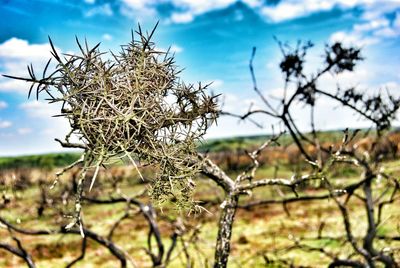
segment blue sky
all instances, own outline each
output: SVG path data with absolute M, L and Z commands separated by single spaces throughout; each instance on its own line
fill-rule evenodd
M 0 74 L 26 75 L 26 65 L 32 62 L 38 71 L 43 67 L 50 56 L 47 39 L 50 35 L 60 52 L 76 52 L 75 35 L 93 45 L 100 41 L 102 50 L 119 50 L 119 46 L 130 41 L 131 29 L 136 29 L 138 22 L 148 31 L 159 21 L 161 21 L 154 38 L 159 48 L 170 48 L 175 52 L 177 65 L 185 69 L 182 76 L 185 81 L 195 83 L 199 81 L 208 82 L 214 81 L 211 87 L 214 92 L 223 94 L 224 109 L 233 112 L 246 112 L 250 104 L 262 107 L 252 88 L 248 65 L 250 54 L 253 46 L 257 46 L 257 56 L 255 60 L 256 73 L 260 89 L 267 97 L 278 97 L 282 90 L 283 83 L 278 66 L 281 55 L 274 37 L 295 45 L 297 40 L 310 40 L 317 45 L 310 51 L 307 70 L 316 72 L 325 44 L 337 40 L 362 47 L 365 61 L 359 65 L 354 73 L 344 73 L 338 77 L 326 76 L 321 82 L 324 86 L 334 87 L 338 81 L 346 85 L 356 85 L 362 89 L 373 91 L 382 88 L 387 88 L 396 95 L 400 88 L 400 0 L 247 0 L 212 0 L 208 1 L 172 0 L 118 0 L 114 1 L 102 0 L 0 0 L 0 13 L 2 20 L 0 27 Z M 55 137 L 62 138 L 68 130 L 68 124 L 63 119 L 50 117 L 59 111 L 42 100 L 27 99 L 28 84 L 0 77 L 0 155 L 11 155 L 40 153 L 60 150 L 59 145 L 53 141 Z M 336 108 L 331 103 L 320 100 L 317 121 L 321 129 L 333 129 L 348 126 L 368 126 L 350 112 Z M 266 128 L 260 129 L 248 123 L 238 123 L 235 118 L 221 118 L 216 126 L 209 130 L 208 138 L 268 133 L 273 120 L 259 117 Z M 307 112 L 299 105 L 295 113 L 300 126 L 307 131 Z

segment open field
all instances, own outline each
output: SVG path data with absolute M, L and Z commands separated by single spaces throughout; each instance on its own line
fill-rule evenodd
M 243 207 L 238 210 L 233 230 L 232 245 L 229 267 L 288 267 L 292 264 L 296 267 L 326 267 L 331 260 L 319 248 L 338 256 L 346 256 L 352 246 L 345 242 L 343 221 L 339 210 L 331 197 L 321 200 L 296 202 L 296 196 L 281 187 L 273 186 L 258 189 L 250 196 L 242 196 L 240 204 L 244 206 L 261 200 L 271 200 L 265 204 L 248 208 Z M 49 170 L 29 169 L 31 176 L 25 175 L 23 183 L 17 181 L 22 178 L 11 178 L 17 169 L 8 169 L 2 173 L 3 182 L 0 187 L 3 194 L 3 204 L 0 208 L 0 216 L 16 226 L 31 230 L 58 230 L 59 226 L 70 221 L 64 217 L 72 211 L 74 203 L 70 189 L 74 175 L 74 170 L 63 177 L 53 190 L 48 189 L 54 178 L 55 169 Z M 213 258 L 219 213 L 218 207 L 223 198 L 223 192 L 208 180 L 199 176 L 194 197 L 204 208 L 203 212 L 187 215 L 187 211 L 176 211 L 173 206 L 167 204 L 156 208 L 158 225 L 165 250 L 171 245 L 171 237 L 179 225 L 181 229 L 181 237 L 171 255 L 170 267 L 186 267 L 188 257 L 193 267 L 211 267 Z M 32 256 L 38 267 L 64 267 L 80 254 L 82 239 L 80 234 L 26 235 L 11 232 L 22 241 L 25 248 Z M 146 252 L 149 227 L 143 215 L 132 205 L 128 216 L 121 221 L 112 235 L 112 241 L 132 257 L 127 267 L 152 267 L 151 257 Z M 89 197 L 100 200 L 136 195 L 148 187 L 139 178 L 133 167 L 117 166 L 101 173 Z M 127 209 L 126 203 L 122 202 L 114 204 L 97 204 L 86 200 L 83 207 L 85 227 L 105 237 L 109 235 L 110 230 L 119 219 L 124 216 Z M 400 249 L 400 239 L 386 239 L 400 236 L 400 202 L 398 198 L 389 208 L 382 211 L 382 224 L 378 226 L 376 246 L 384 245 L 396 249 Z M 78 263 L 76 267 L 117 267 L 119 262 L 106 248 L 89 239 L 85 258 Z M 353 195 L 349 203 L 354 237 L 359 240 L 366 233 L 367 227 L 365 219 L 366 213 L 361 201 Z M 289 177 L 294 173 L 290 165 L 283 165 L 278 171 L 271 165 L 266 164 L 257 171 L 257 178 L 272 177 Z M 357 171 L 342 168 L 329 175 L 335 176 L 335 182 L 338 187 L 349 184 L 356 179 Z M 25 264 L 21 259 L 5 251 L 0 250 L 0 267 L 20 267 Z M 316 182 L 298 189 L 300 199 L 304 195 L 319 196 L 327 195 L 327 191 Z M 400 160 L 390 160 L 382 165 L 397 178 L 400 174 Z M 3 242 L 13 243 L 6 229 L 2 228 L 0 234 Z M 145 204 L 151 201 L 145 194 L 136 198 Z M 378 189 L 376 195 L 390 195 L 380 190 L 379 181 L 374 186 Z M 285 203 L 273 204 L 273 200 L 282 200 L 283 197 L 292 200 Z M 400 263 L 400 251 L 396 250 L 394 256 Z M 144 177 L 151 177 L 151 171 L 144 170 Z

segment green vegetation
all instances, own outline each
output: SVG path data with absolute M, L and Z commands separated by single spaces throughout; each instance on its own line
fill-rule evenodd
M 37 155 L 20 156 L 10 157 L 0 157 L 0 170 L 15 168 L 41 168 L 50 169 L 56 167 L 61 167 L 66 166 L 77 160 L 79 158 L 80 154 L 76 152 L 72 153 L 53 153 Z M 197 146 L 200 152 L 221 152 L 225 151 L 234 152 L 234 151 L 247 149 L 258 146 L 271 137 L 267 135 L 255 135 L 253 136 L 244 136 L 225 138 L 211 139 L 205 140 Z M 318 136 L 321 142 L 336 142 L 341 140 L 343 133 L 341 130 L 333 130 L 331 131 L 324 131 L 318 132 Z M 283 135 L 279 141 L 280 145 L 287 146 L 293 143 L 290 135 Z
M 258 146 L 267 140 L 272 137 L 269 135 L 255 135 L 251 136 L 242 136 L 225 138 L 211 139 L 206 140 L 199 145 L 199 151 L 204 152 L 212 152 L 231 151 L 248 149 L 253 147 Z M 340 141 L 343 137 L 343 130 L 332 130 L 328 131 L 321 131 L 317 133 L 320 142 L 336 142 Z M 286 134 L 281 136 L 279 140 L 279 144 L 283 146 L 287 146 L 293 143 L 292 137 L 288 134 Z M 311 138 L 313 136 L 309 133 L 304 136 Z M 363 130 L 361 131 L 365 132 L 368 130 Z
M 49 153 L 51 154 L 33 155 L 26 156 L 6 157 L 0 157 L 0 170 L 15 168 L 32 168 L 51 169 L 57 167 L 61 167 L 66 166 L 77 160 L 81 155 L 78 153 Z
M 267 139 L 270 136 L 264 135 L 257 135 L 253 136 L 245 136 L 225 138 L 213 139 L 206 140 L 198 146 L 199 151 L 204 152 L 211 152 L 232 151 L 236 151 L 234 150 L 249 148 L 248 146 L 258 145 Z
M 72 153 L 53 153 L 37 155 L 20 156 L 10 157 L 0 157 L 0 170 L 15 168 L 40 168 L 49 169 L 66 166 L 77 160 L 79 158 L 80 154 L 76 152 Z M 257 136 L 249 136 L 226 138 L 205 140 L 202 144 L 199 145 L 198 150 L 202 152 L 208 151 L 210 152 L 233 151 L 253 147 L 259 145 L 266 140 L 269 136 L 259 135 Z M 330 141 L 339 139 L 342 131 L 329 131 L 323 132 L 323 136 L 322 140 Z M 280 145 L 287 145 L 291 143 L 291 139 L 288 135 L 284 135 L 281 139 Z

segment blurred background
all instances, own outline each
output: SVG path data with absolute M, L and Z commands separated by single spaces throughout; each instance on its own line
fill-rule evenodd
M 82 40 L 86 39 L 91 46 L 101 41 L 100 49 L 116 51 L 131 39 L 131 30 L 136 30 L 139 22 L 143 30 L 151 30 L 159 20 L 159 24 L 154 39 L 160 49 L 169 49 L 176 54 L 176 64 L 183 69 L 182 80 L 192 83 L 212 83 L 210 90 L 217 94 L 222 93 L 220 100 L 224 110 L 239 113 L 246 112 L 250 106 L 262 106 L 253 89 L 248 65 L 253 45 L 257 50 L 254 66 L 260 90 L 268 97 L 274 98 L 281 94 L 284 83 L 279 68 L 279 63 L 282 56 L 276 39 L 295 47 L 298 40 L 312 41 L 315 45 L 307 58 L 307 69 L 311 74 L 320 65 L 325 44 L 337 41 L 360 46 L 365 60 L 354 72 L 324 78 L 321 82 L 325 86 L 335 88 L 337 82 L 371 91 L 387 89 L 398 95 L 400 79 L 399 71 L 400 63 L 400 0 L 335 0 L 327 1 L 307 0 L 303 1 L 289 0 L 219 0 L 201 1 L 179 0 L 120 0 L 116 1 L 100 0 L 36 0 L 32 1 L 14 0 L 0 0 L 0 74 L 27 76 L 26 65 L 32 63 L 39 74 L 50 56 L 48 40 L 50 36 L 58 50 L 65 53 L 74 53 L 78 51 L 74 35 Z M 12 155 L 31 154 L 60 151 L 60 145 L 54 141 L 55 137 L 61 138 L 67 133 L 68 125 L 63 119 L 50 117 L 58 113 L 58 108 L 48 104 L 42 99 L 27 98 L 29 84 L 0 77 L 0 155 Z M 265 134 L 270 133 L 273 122 L 264 117 L 262 121 L 264 129 L 227 117 L 221 117 L 218 122 L 208 133 L 207 138 Z M 336 110 L 338 120 L 328 120 L 326 115 L 333 107 L 322 99 L 316 104 L 321 109 L 316 118 L 318 126 L 322 129 L 339 129 L 346 126 L 367 127 L 366 123 L 353 116 L 351 112 L 341 109 Z M 298 104 L 295 119 L 305 131 L 309 124 L 308 113 Z

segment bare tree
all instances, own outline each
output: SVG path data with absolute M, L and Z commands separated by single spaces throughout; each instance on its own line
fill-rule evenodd
M 143 33 L 139 26 L 137 33 L 140 39 L 131 41 L 118 55 L 112 54 L 112 59 L 105 60 L 98 46 L 89 48 L 86 42 L 84 46 L 77 40 L 81 55 L 59 55 L 50 39 L 53 57 L 56 61 L 56 70 L 47 76 L 48 63 L 41 78 L 37 77 L 32 66 L 28 66 L 29 78 L 11 77 L 32 83 L 29 95 L 35 87 L 37 97 L 45 93 L 51 102 L 62 104 L 60 115 L 68 119 L 71 129 L 64 141 L 57 140 L 63 147 L 83 149 L 82 158 L 57 173 L 57 177 L 79 166 L 79 174 L 67 191 L 75 194 L 73 221 L 54 230 L 30 230 L 17 227 L 0 216 L 0 220 L 10 231 L 26 235 L 80 234 L 82 238 L 81 254 L 68 265 L 68 268 L 85 258 L 88 238 L 105 247 L 118 259 L 121 267 L 125 267 L 130 259 L 129 255 L 113 242 L 113 235 L 123 221 L 127 220 L 136 212 L 143 216 L 149 228 L 145 252 L 150 257 L 153 267 L 165 267 L 169 265 L 179 242 L 188 267 L 192 267 L 193 261 L 187 246 L 196 242 L 196 230 L 185 240 L 184 236 L 189 233 L 184 225 L 178 221 L 171 222 L 173 231 L 170 237 L 171 243 L 167 249 L 156 219 L 157 214 L 152 204 L 140 201 L 135 197 L 111 196 L 107 199 L 86 193 L 91 190 L 102 167 L 114 159 L 128 159 L 136 169 L 139 177 L 146 181 L 140 170 L 142 166 L 150 165 L 154 174 L 151 180 L 150 196 L 154 204 L 172 203 L 180 209 L 201 208 L 193 201 L 192 194 L 199 172 L 213 181 L 225 192 L 221 204 L 213 267 L 227 267 L 236 212 L 240 209 L 251 209 L 258 206 L 275 203 L 286 205 L 294 202 L 333 199 L 342 216 L 345 243 L 351 245 L 353 252 L 344 258 L 322 248 L 312 247 L 295 239 L 293 246 L 284 250 L 300 249 L 307 251 L 318 251 L 332 259 L 330 267 L 348 266 L 353 267 L 376 267 L 378 262 L 388 267 L 397 267 L 393 254 L 394 249 L 378 248 L 374 242 L 378 239 L 397 239 L 397 237 L 380 237 L 377 233 L 377 227 L 383 224 L 382 211 L 398 199 L 399 180 L 381 169 L 382 155 L 360 151 L 353 143 L 359 131 L 344 131 L 342 141 L 337 148 L 321 145 L 314 119 L 316 104 L 319 98 L 327 98 L 353 111 L 373 124 L 377 145 L 395 117 L 400 104 L 400 100 L 393 97 L 390 93 L 373 95 L 361 93 L 354 88 L 337 87 L 334 92 L 317 84 L 323 76 L 354 70 L 356 63 L 362 59 L 360 50 L 337 43 L 326 46 L 322 68 L 309 75 L 304 72 L 305 57 L 312 44 L 299 42 L 295 49 L 279 42 L 283 57 L 280 67 L 284 77 L 285 87 L 278 102 L 273 102 L 259 91 L 253 67 L 256 49 L 253 49 L 249 65 L 254 89 L 264 105 L 264 109 L 250 109 L 244 116 L 217 110 L 216 97 L 205 94 L 206 85 L 187 85 L 180 81 L 173 57 L 166 53 L 157 51 L 151 39 L 156 28 L 149 33 Z M 279 121 L 284 126 L 283 130 L 273 134 L 268 140 L 247 154 L 250 164 L 235 177 L 216 164 L 206 155 L 197 153 L 196 146 L 218 114 L 233 116 L 259 124 L 252 116 L 259 114 L 265 115 Z M 304 158 L 305 174 L 295 173 L 290 178 L 282 177 L 259 178 L 260 156 L 267 148 L 276 144 L 287 131 Z M 106 236 L 102 236 L 85 227 L 82 214 L 82 206 L 86 203 L 98 204 L 126 203 L 125 213 L 114 223 Z M 349 201 L 355 198 L 362 202 L 366 212 L 367 231 L 361 239 L 353 234 Z M 256 188 L 275 186 L 287 189 L 296 196 L 250 202 L 240 202 L 242 196 L 251 195 Z M 342 164 L 355 166 L 361 170 L 360 179 L 343 186 L 330 176 L 329 172 Z M 293 107 L 297 101 L 310 109 L 311 134 L 301 131 L 293 116 Z M 34 265 L 32 259 L 16 239 L 18 248 L 4 243 L 1 247 L 22 258 L 30 265 Z M 310 186 L 316 180 L 326 192 L 319 195 L 299 195 L 300 188 Z M 385 190 L 375 190 L 374 182 L 379 179 L 384 181 Z M 42 190 L 41 212 L 46 205 L 46 192 Z M 272 262 L 265 253 L 264 258 L 267 264 Z M 323 228 L 322 224 L 317 237 L 322 237 Z M 315 149 L 313 154 L 309 151 L 309 146 Z M 74 134 L 78 141 L 71 141 Z M 137 208 L 134 213 L 131 205 Z
M 347 242 L 352 245 L 354 253 L 344 260 L 334 256 L 330 267 L 346 266 L 359 267 L 375 267 L 377 262 L 381 262 L 387 267 L 397 267 L 391 249 L 377 250 L 374 245 L 374 241 L 377 237 L 377 227 L 381 222 L 382 209 L 385 205 L 393 203 L 397 198 L 399 183 L 397 179 L 384 172 L 381 168 L 382 155 L 371 155 L 373 148 L 368 152 L 360 152 L 351 142 L 359 131 L 350 132 L 345 130 L 344 137 L 339 149 L 335 150 L 331 147 L 323 147 L 319 141 L 314 120 L 316 105 L 319 98 L 326 97 L 344 107 L 352 110 L 363 118 L 372 123 L 376 133 L 376 139 L 372 147 L 377 146 L 385 130 L 389 129 L 399 107 L 400 101 L 388 92 L 374 95 L 361 92 L 352 87 L 343 89 L 339 85 L 334 92 L 317 84 L 320 78 L 330 73 L 337 74 L 347 71 L 353 71 L 356 63 L 362 59 L 359 49 L 351 47 L 347 48 L 340 43 L 326 46 L 323 67 L 314 74 L 307 75 L 304 70 L 305 58 L 308 50 L 313 46 L 310 42 L 304 43 L 299 42 L 295 49 L 279 42 L 283 57 L 280 66 L 285 82 L 284 90 L 276 108 L 271 101 L 261 93 L 257 86 L 253 65 L 256 50 L 254 47 L 250 62 L 250 70 L 253 81 L 254 89 L 265 105 L 265 109 L 251 109 L 244 115 L 231 114 L 227 112 L 222 113 L 245 120 L 256 114 L 263 114 L 281 121 L 297 146 L 305 160 L 310 166 L 313 175 L 305 177 L 321 180 L 329 192 L 325 195 L 315 196 L 305 196 L 280 200 L 262 200 L 252 204 L 245 204 L 241 207 L 247 208 L 270 203 L 283 203 L 331 198 L 335 201 L 341 213 L 346 233 Z M 363 202 L 366 213 L 367 230 L 360 244 L 354 236 L 352 231 L 348 201 L 355 196 Z M 346 186 L 337 186 L 328 175 L 330 170 L 334 169 L 340 163 L 361 167 L 362 171 L 358 182 Z M 300 130 L 292 114 L 294 102 L 299 102 L 310 109 L 311 132 L 309 136 Z M 377 190 L 374 195 L 374 182 L 379 178 L 383 178 L 385 185 L 385 191 Z M 307 149 L 307 145 L 317 149 L 313 157 Z M 219 255 L 227 256 L 230 248 L 226 247 Z M 296 247 L 308 250 L 315 250 L 297 243 Z M 253 181 L 248 185 L 258 185 L 269 180 L 263 180 L 258 183 Z M 225 260 L 215 266 L 222 267 L 227 265 Z M 277 180 L 276 184 L 285 185 L 284 180 Z M 287 185 L 294 188 L 299 184 L 292 183 Z M 356 256 L 361 256 L 365 261 L 358 261 Z M 325 160 L 322 156 L 323 152 L 329 155 Z M 320 252 L 327 253 L 321 247 Z M 235 199 L 235 209 L 238 201 Z M 255 155 L 249 154 L 252 159 Z M 360 189 L 362 194 L 357 194 Z M 230 235 L 230 231 L 224 231 Z

